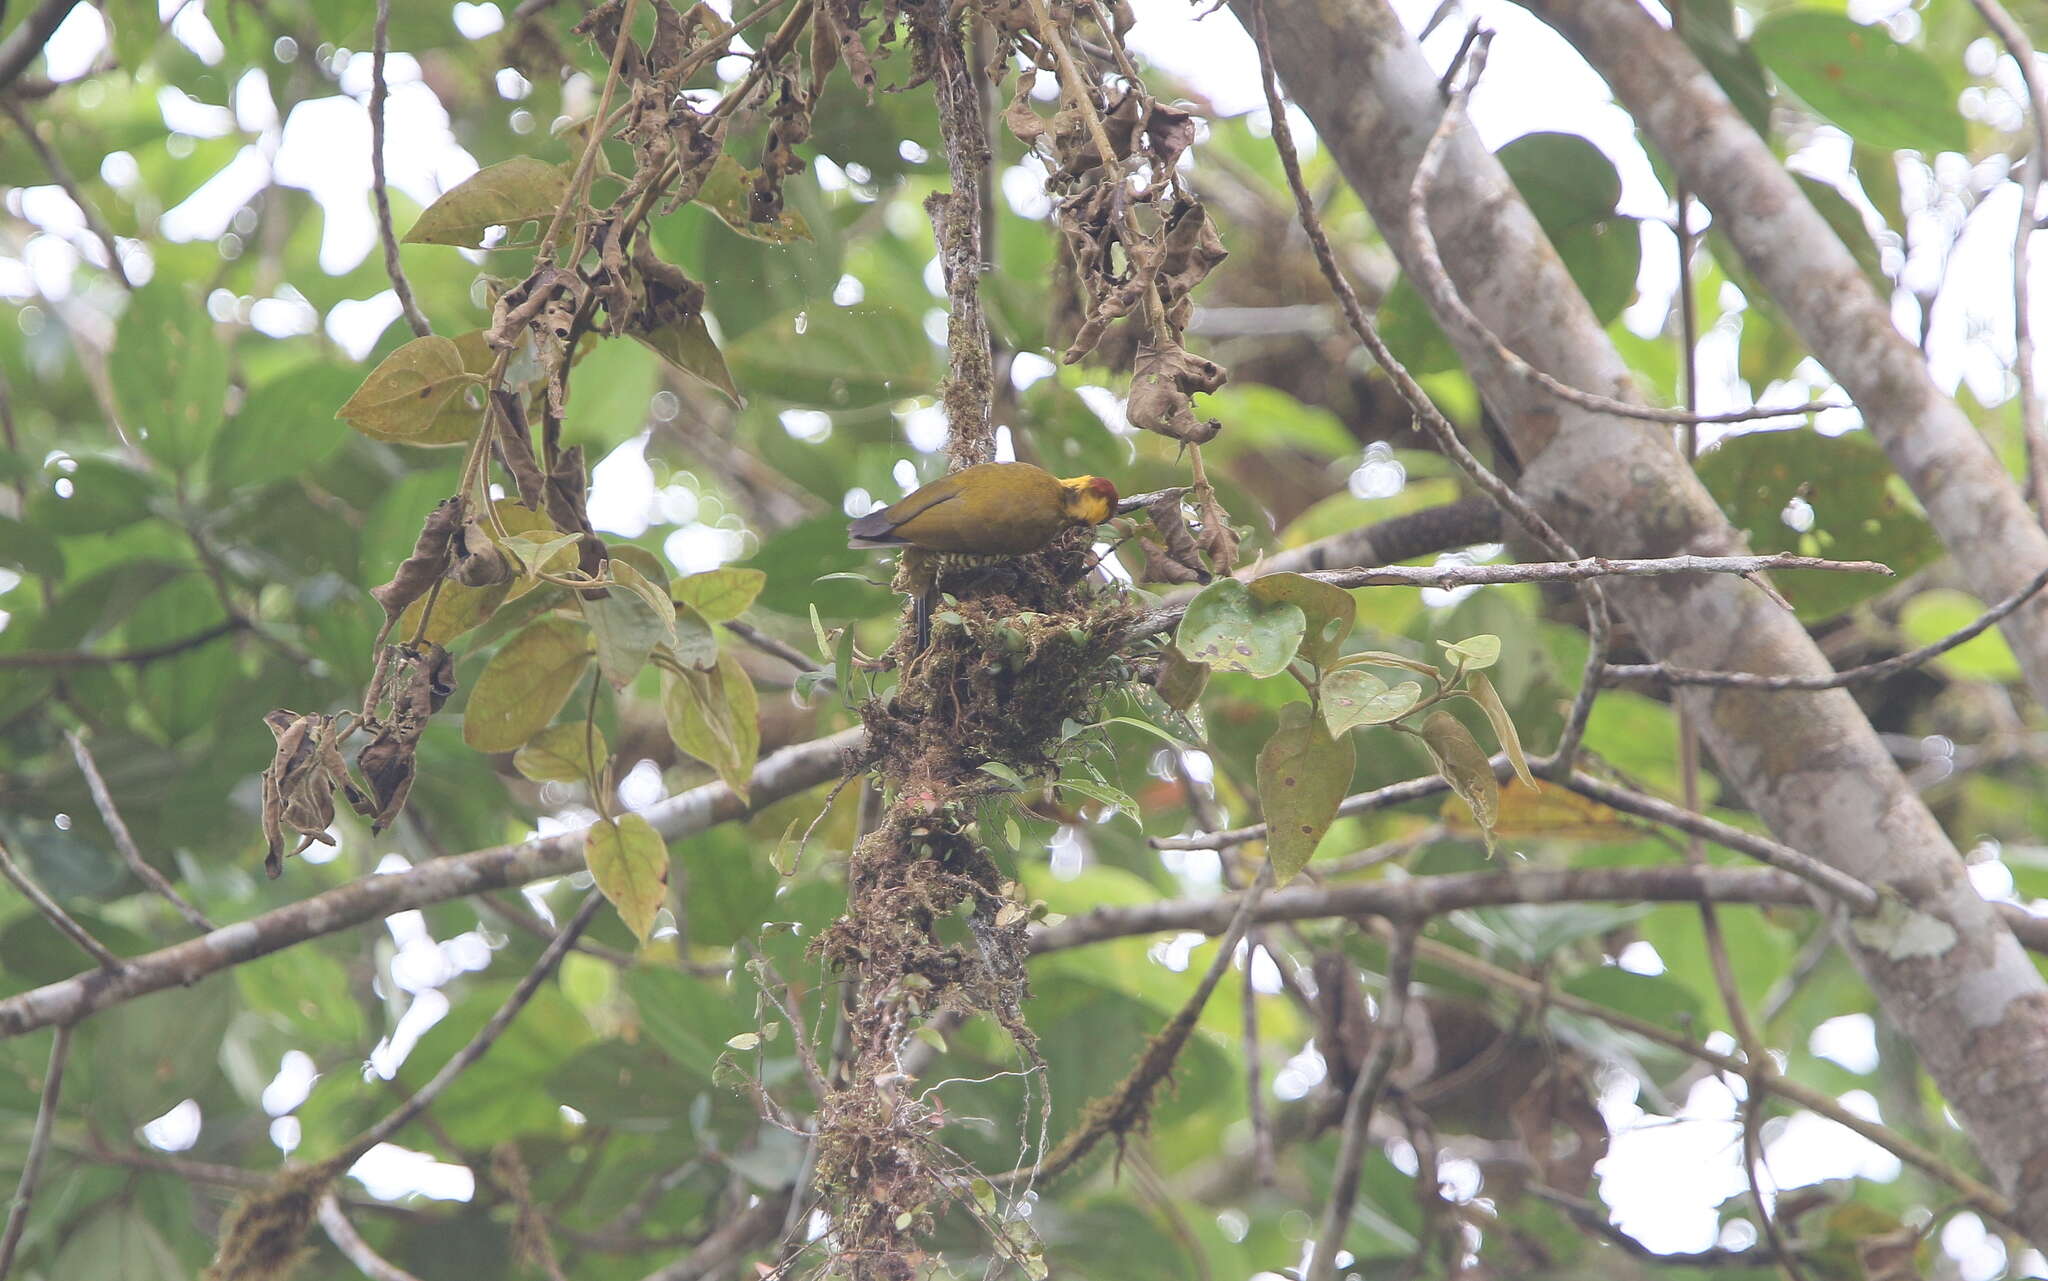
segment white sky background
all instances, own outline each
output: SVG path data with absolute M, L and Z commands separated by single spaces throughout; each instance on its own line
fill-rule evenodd
M 168 128 L 198 138 L 241 132 L 252 139 L 221 172 L 161 218 L 159 233 L 175 241 L 231 236 L 241 207 L 271 181 L 309 191 L 322 208 L 321 269 L 341 275 L 375 249 L 369 192 L 368 53 L 356 53 L 341 68 L 341 94 L 301 103 L 281 122 L 261 73 L 246 74 L 226 103 L 198 103 L 167 87 L 159 101 Z M 1690 1090 L 1676 1120 L 1645 1114 L 1631 1085 L 1617 1081 L 1601 1100 L 1616 1140 L 1599 1169 L 1601 1192 L 1624 1229 L 1658 1251 L 1699 1250 L 1718 1241 L 1718 1203 L 1744 1191 L 1735 1121 L 1740 1103 L 1723 1082 L 1706 1079 Z M 1587 136 L 1618 166 L 1623 182 L 1621 212 L 1664 223 L 1672 210 L 1626 115 L 1560 36 L 1507 0 L 1477 0 L 1433 35 L 1424 50 L 1441 70 L 1473 16 L 1497 31 L 1486 76 L 1471 104 L 1475 127 L 1492 148 L 1530 131 L 1554 130 Z M 2018 191 L 2008 183 L 1972 219 L 1953 255 L 1930 343 L 1931 366 L 1946 389 L 1966 383 L 1979 400 L 1995 404 L 2009 396 L 2011 342 L 2010 241 Z M 1221 115 L 1264 112 L 1254 48 L 1227 9 L 1197 21 L 1186 0 L 1135 0 L 1134 51 L 1204 95 Z M 739 539 L 698 519 L 694 491 L 658 491 L 636 440 L 597 466 L 592 511 L 599 527 L 635 533 L 651 520 L 678 525 L 666 549 L 682 570 L 702 569 L 738 554 Z M 410 56 L 399 51 L 388 61 L 392 115 L 407 123 L 387 134 L 387 168 L 392 184 L 422 206 L 478 168 L 449 132 L 447 117 Z M 76 207 L 54 186 L 7 192 L 8 208 L 43 229 L 24 244 L 0 243 L 0 296 L 67 305 L 79 260 L 102 261 Z M 476 934 L 436 943 L 413 912 L 387 923 L 400 951 L 384 981 L 416 994 L 408 1015 L 371 1060 L 386 1077 L 448 1005 L 437 989 L 459 973 L 488 965 L 489 949 Z M 1896 1178 L 1897 1161 L 1870 1143 L 1823 1119 L 1803 1115 L 1770 1131 L 1769 1165 L 1780 1187 L 1854 1176 Z M 360 360 L 399 313 L 391 293 L 343 304 L 322 318 L 286 285 L 275 299 L 243 301 L 246 320 L 276 338 L 319 326 Z M 469 1196 L 470 1173 L 388 1145 L 364 1159 L 356 1173 L 376 1195 Z M 1651 224 L 1631 324 L 1648 333 L 1660 327 L 1676 280 L 1673 236 Z M 48 72 L 59 81 L 85 75 L 106 38 L 94 8 L 77 7 L 48 46 Z M 1703 409 L 1735 408 L 1747 400 L 1735 372 L 1735 332 L 1726 325 L 1702 339 Z M 1871 1020 L 1854 1013 L 1822 1024 L 1809 1048 L 1861 1073 L 1877 1064 Z M 1941 1235 L 1965 1281 L 1994 1276 L 2007 1263 L 2002 1245 L 1966 1214 Z M 280 1148 L 296 1146 L 295 1109 L 313 1085 L 311 1061 L 289 1055 L 264 1098 Z M 223 53 L 202 4 L 160 0 L 176 38 L 211 62 Z M 1792 163 L 1824 181 L 1846 173 L 1848 139 L 1824 128 Z M 145 1137 L 169 1151 L 191 1147 L 205 1121 L 188 1099 L 151 1124 Z M 471 39 L 490 36 L 503 22 L 496 4 L 457 4 L 450 9 L 453 26 Z M 1863 21 L 1917 22 L 1895 0 L 1853 0 L 1849 11 Z M 1761 400 L 1801 401 L 1826 392 L 1825 376 L 1808 361 L 1809 385 L 1759 390 Z M 1427 22 L 1436 0 L 1391 0 L 1410 31 Z M 918 449 L 938 447 L 925 419 L 909 414 L 905 425 Z M 1661 970 L 1653 950 L 1631 949 L 1630 969 Z M 1936 263 L 1907 262 L 1908 281 L 1935 280 Z M 1860 1114 L 1876 1115 L 1873 1097 L 1859 1090 L 1843 1100 Z M 2036 298 L 2048 297 L 2048 254 L 2037 254 Z M 117 187 L 134 163 L 115 156 L 103 172 Z M 147 252 L 137 247 L 123 256 L 136 276 L 147 274 Z M 504 73 L 508 112 L 526 86 Z M 787 424 L 794 435 L 820 429 L 807 418 Z M 1941 218 L 1942 210 L 1912 206 L 1913 218 Z M 1296 118 L 1306 146 L 1314 135 Z

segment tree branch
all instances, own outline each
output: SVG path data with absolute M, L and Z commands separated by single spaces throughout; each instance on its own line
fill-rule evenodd
M 247 961 L 393 913 L 580 870 L 584 863 L 582 830 L 519 845 L 495 847 L 427 862 L 401 873 L 373 875 L 185 942 L 122 962 L 118 972 L 89 972 L 0 1000 L 0 1039 L 58 1023 L 67 1023 L 141 995 L 194 982 Z M 775 752 L 756 766 L 750 791 L 751 807 L 722 783 L 705 784 L 658 803 L 641 813 L 668 841 L 732 820 L 840 775 L 843 755 L 858 750 L 865 731 L 852 729 Z
M 61 1095 L 62 1081 L 69 1055 L 72 1030 L 67 1024 L 56 1028 L 33 1131 L 4 1231 L 0 1239 L 0 1281 L 10 1275 L 16 1249 L 26 1226 L 42 1164 L 49 1149 L 55 1114 Z
M 317 1210 L 318 1220 L 337 1249 L 370 1281 L 420 1281 L 415 1275 L 391 1263 L 376 1252 L 357 1232 L 334 1193 L 329 1191 L 320 1198 Z
M 122 972 L 124 961 L 100 942 L 42 890 L 17 864 L 4 845 L 0 843 L 0 873 L 57 929 L 98 962 L 102 968 L 101 974 Z
M 41 52 L 51 36 L 79 0 L 44 0 L 16 29 L 0 42 L 0 92 L 4 90 L 18 78 Z
M 152 646 L 142 647 L 109 654 L 97 654 L 81 651 L 29 651 L 0 655 L 0 670 L 12 668 L 66 668 L 120 664 L 145 665 L 207 644 L 221 637 L 251 627 L 246 619 L 232 617 L 186 637 Z
M 1356 1199 L 1366 1153 L 1371 1117 L 1404 1035 L 1415 953 L 1417 924 L 1405 919 L 1393 929 L 1390 943 L 1385 997 L 1374 1025 L 1375 1033 L 1371 1054 L 1354 1081 L 1344 1108 L 1341 1142 L 1331 1190 L 1306 1272 L 1306 1281 L 1335 1281 L 1337 1255 L 1341 1250 Z
M 143 858 L 126 825 L 84 739 L 74 731 L 67 730 L 65 736 L 98 810 L 118 850 L 136 876 L 167 901 L 191 924 L 200 930 L 209 932 L 215 928 L 203 914 L 180 894 L 167 878 Z
M 386 179 L 384 149 L 386 108 L 388 92 L 385 70 L 389 41 L 388 34 L 391 0 L 377 0 L 371 69 L 372 85 L 368 108 L 371 128 L 372 189 L 386 272 L 408 325 L 418 338 L 432 334 L 431 326 L 418 307 L 401 263 Z

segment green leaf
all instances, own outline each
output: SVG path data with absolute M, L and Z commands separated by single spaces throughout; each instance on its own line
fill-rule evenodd
M 581 540 L 580 532 L 563 533 L 546 528 L 532 531 L 510 533 L 497 544 L 517 558 L 529 578 L 536 578 L 540 572 L 557 573 L 575 567 L 579 559 L 571 552 Z
M 586 846 L 586 861 L 599 890 L 615 905 L 622 920 L 642 943 L 646 943 L 666 896 L 669 877 L 669 857 L 665 841 L 642 816 L 629 813 L 615 820 L 600 820 L 589 829 Z
M 609 753 L 605 737 L 601 730 L 580 721 L 546 727 L 519 748 L 514 757 L 513 766 L 522 776 L 537 782 L 589 783 L 593 786 Z
M 1904 606 L 1899 617 L 1900 630 L 1913 648 L 1932 644 L 1972 624 L 1984 611 L 1984 606 L 1964 592 L 1939 587 L 1915 594 Z M 2004 683 L 2021 680 L 2021 669 L 2005 637 L 1995 627 L 1932 660 L 1934 664 L 1956 678 Z
M 1373 665 L 1394 667 L 1441 680 L 1443 673 L 1433 664 L 1388 651 L 1368 650 L 1355 652 L 1344 656 L 1337 666 Z
M 1858 24 L 1840 12 L 1817 8 L 1793 8 L 1770 14 L 1759 23 L 1749 43 L 1764 65 L 1811 109 L 1861 143 L 1888 150 L 1915 149 L 1932 158 L 1937 151 L 1968 151 L 1968 138 L 1955 93 L 1935 62 L 1923 53 L 1897 43 L 1883 27 Z
M 1499 815 L 1500 792 L 1488 755 L 1462 723 L 1447 711 L 1439 709 L 1424 720 L 1420 736 L 1440 774 L 1467 805 L 1491 852 L 1494 845 L 1493 829 Z
M 106 369 L 127 430 L 141 437 L 147 452 L 178 471 L 203 457 L 221 428 L 228 387 L 228 344 L 215 334 L 213 322 L 202 300 L 178 286 L 167 273 L 161 281 L 136 291 L 117 323 Z
M 1059 789 L 1073 792 L 1108 806 L 1112 806 L 1135 822 L 1140 820 L 1141 814 L 1133 798 L 1119 789 L 1099 781 L 1087 779 L 1061 778 L 1056 784 Z
M 1488 718 L 1503 749 L 1514 766 L 1518 779 L 1532 790 L 1538 785 L 1530 771 L 1516 727 L 1497 691 L 1489 679 L 1475 670 L 1467 677 L 1467 687 Z
M 1758 554 L 1791 552 L 1842 559 L 1870 559 L 1888 564 L 1903 578 L 1942 554 L 1938 538 L 1910 501 L 1883 451 L 1863 431 L 1829 438 L 1807 429 L 1754 432 L 1725 440 L 1699 462 L 1700 477 Z M 1891 588 L 1898 580 L 1877 575 L 1781 570 L 1771 580 L 1807 622 L 1831 617 Z M 1812 523 L 1804 532 L 1787 523 L 1788 516 L 1803 521 L 1809 515 Z
M 533 623 L 509 640 L 494 656 L 478 678 L 464 709 L 463 738 L 472 749 L 489 752 L 513 751 L 527 742 L 553 719 L 586 671 L 592 654 L 589 629 L 567 619 L 547 617 Z
M 155 481 L 149 476 L 108 459 L 81 458 L 70 471 L 53 473 L 42 488 L 33 493 L 27 507 L 27 524 L 34 529 L 61 536 L 104 532 L 124 527 L 149 515 L 149 501 L 159 489 Z M 67 482 L 68 495 L 58 489 L 59 482 Z
M 727 567 L 686 576 L 672 585 L 671 594 L 675 602 L 692 607 L 707 622 L 725 622 L 738 617 L 748 609 L 759 594 L 767 576 L 759 569 Z
M 253 389 L 222 431 L 207 459 L 213 488 L 223 492 L 275 483 L 298 475 L 326 461 L 349 439 L 346 432 L 334 426 L 333 410 L 349 396 L 359 381 L 355 367 L 335 363 L 315 362 L 300 366 Z
M 692 313 L 649 332 L 634 332 L 632 336 L 674 366 L 723 394 L 736 406 L 743 407 L 746 403 L 734 381 L 723 354 L 712 337 L 701 314 Z
M 1267 853 L 1274 869 L 1276 885 L 1285 885 L 1306 865 L 1334 819 L 1351 782 L 1355 760 L 1353 741 L 1348 735 L 1333 738 L 1306 702 L 1289 704 L 1281 710 L 1278 728 L 1259 753 L 1256 770 L 1258 793 L 1268 826 Z
M 1331 735 L 1341 735 L 1358 726 L 1383 724 L 1399 719 L 1420 701 L 1423 692 L 1418 682 L 1404 681 L 1390 688 L 1381 678 L 1353 667 L 1345 667 L 1329 673 L 1320 681 L 1319 694 L 1324 720 Z
M 752 217 L 751 185 L 761 174 L 743 166 L 729 154 L 721 154 L 713 165 L 693 203 L 710 211 L 735 232 L 752 239 L 775 245 L 812 240 L 811 230 L 802 214 L 785 206 L 772 221 L 755 221 Z
M 1349 637 L 1355 623 L 1356 601 L 1349 591 L 1292 572 L 1263 575 L 1249 584 L 1252 596 L 1265 604 L 1290 603 L 1300 608 L 1305 618 L 1304 634 L 1299 649 L 1300 656 L 1319 668 L 1327 667 L 1337 656 L 1343 641 Z
M 1712 75 L 1733 104 L 1760 136 L 1769 138 L 1770 93 L 1762 66 L 1752 49 L 1736 37 L 1732 0 L 1680 0 L 1683 22 L 1674 22 L 1673 28 Z
M 583 614 L 594 638 L 599 669 L 615 690 L 630 684 L 656 646 L 676 640 L 674 605 L 666 592 L 656 588 L 628 563 L 614 559 L 608 570 L 614 584 L 602 598 L 580 597 Z
M 730 653 L 721 654 L 717 667 L 708 671 L 687 669 L 679 673 L 663 672 L 663 712 L 672 739 L 680 750 L 712 767 L 720 777 L 742 800 L 747 797 L 759 745 L 758 698 L 743 668 Z
M 456 393 L 477 380 L 464 365 L 461 351 L 453 340 L 433 335 L 412 340 L 385 357 L 334 415 L 373 439 L 406 443 L 427 434 Z
M 990 761 L 979 765 L 979 770 L 1008 784 L 1015 790 L 1022 791 L 1026 786 L 1025 782 L 1013 768 L 1000 762 Z
M 1494 665 L 1500 657 L 1502 646 L 1500 637 L 1489 634 L 1479 634 L 1454 643 L 1439 641 L 1449 658 L 1460 663 L 1467 672 L 1477 671 Z
M 788 314 L 752 329 L 729 346 L 728 357 L 736 377 L 758 397 L 784 403 L 830 410 L 847 410 L 889 403 L 912 394 L 928 394 L 940 372 L 930 344 L 911 310 L 868 306 L 849 307 L 821 306 Z M 840 547 L 844 546 L 844 521 L 835 521 Z
M 1591 141 L 1577 135 L 1555 132 L 1533 132 L 1513 139 L 1495 154 L 1540 224 L 1547 230 L 1604 219 L 1613 213 L 1622 193 L 1621 179 L 1613 163 Z
M 560 167 L 532 157 L 520 156 L 483 168 L 439 197 L 423 212 L 403 238 L 405 242 L 480 248 L 489 226 L 506 226 L 509 240 L 525 222 L 549 222 L 568 195 L 568 178 Z
M 1176 633 L 1176 645 L 1187 658 L 1223 670 L 1244 671 L 1258 677 L 1271 676 L 1285 669 L 1302 645 L 1308 622 L 1302 607 L 1287 600 L 1269 602 L 1258 599 L 1240 580 L 1225 578 L 1208 585 L 1191 601 Z

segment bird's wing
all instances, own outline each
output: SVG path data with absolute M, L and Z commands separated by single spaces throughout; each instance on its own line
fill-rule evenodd
M 882 508 L 855 519 L 848 526 L 849 546 L 856 548 L 895 545 L 904 541 L 894 536 L 895 530 L 931 508 L 959 498 L 959 491 L 932 492 L 928 491 L 910 497 L 894 506 Z

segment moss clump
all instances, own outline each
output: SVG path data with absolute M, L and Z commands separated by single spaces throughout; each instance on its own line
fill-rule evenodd
M 238 1200 L 225 1217 L 215 1259 L 203 1275 L 202 1281 L 287 1281 L 311 1252 L 304 1240 L 321 1198 L 327 1192 L 333 1177 L 324 1164 L 283 1169 L 266 1188 Z

